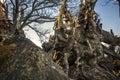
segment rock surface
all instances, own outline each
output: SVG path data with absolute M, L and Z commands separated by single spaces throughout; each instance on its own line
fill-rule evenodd
M 58 68 L 57 67 L 51 59 L 51 58 L 48 57 L 47 54 L 38 47 L 34 45 L 31 41 L 22 37 L 16 37 L 12 39 L 8 42 L 7 40 L 7 44 L 13 44 L 12 43 L 16 44 L 16 46 L 11 57 L 1 66 L 0 71 L 0 80 L 67 80 L 69 79 L 65 76 L 64 72 L 63 72 Z

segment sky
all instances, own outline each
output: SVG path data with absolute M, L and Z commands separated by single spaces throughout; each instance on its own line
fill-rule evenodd
M 100 16 L 101 21 L 103 24 L 103 29 L 107 30 L 108 31 L 111 29 L 113 29 L 113 31 L 116 35 L 120 35 L 120 21 L 119 10 L 119 6 L 114 4 L 111 2 L 105 6 L 103 6 L 106 2 L 107 1 L 109 0 L 98 0 L 97 4 L 96 5 L 95 10 Z

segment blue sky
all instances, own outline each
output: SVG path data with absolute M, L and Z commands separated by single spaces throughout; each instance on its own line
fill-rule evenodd
M 113 31 L 115 34 L 119 34 L 120 36 L 120 20 L 119 13 L 119 9 L 118 5 L 117 5 L 112 4 L 112 2 L 108 4 L 105 6 L 102 5 L 107 1 L 109 0 L 98 0 L 97 4 L 96 5 L 95 10 L 100 16 L 101 21 L 103 24 L 103 29 L 107 30 L 108 31 L 111 29 L 113 29 Z

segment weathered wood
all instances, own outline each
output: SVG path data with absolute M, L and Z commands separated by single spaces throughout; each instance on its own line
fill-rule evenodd
M 102 31 L 102 41 L 106 43 L 116 45 L 120 45 L 120 37 L 118 37 L 114 35 L 107 31 L 103 30 Z
M 116 55 L 114 55 L 113 51 L 106 50 L 101 44 L 101 41 L 103 41 L 111 43 L 110 41 L 111 39 L 114 40 L 114 36 L 111 34 L 107 32 L 102 30 L 102 24 L 100 23 L 100 19 L 95 18 L 95 14 L 97 18 L 97 14 L 94 10 L 94 7 L 96 3 L 97 0 L 84 0 L 87 2 L 83 3 L 81 0 L 80 10 L 78 18 L 76 21 L 72 20 L 70 21 L 75 22 L 69 27 L 73 28 L 70 32 L 74 34 L 70 34 L 65 31 L 68 26 L 63 23 L 61 23 L 65 26 L 62 29 L 64 33 L 64 35 L 59 32 L 61 31 L 60 29 L 56 31 L 55 29 L 55 35 L 53 35 L 57 38 L 54 40 L 53 38 L 52 42 L 53 41 L 54 48 L 50 49 L 50 47 L 48 52 L 56 64 L 59 65 L 68 76 L 70 78 L 76 80 L 116 80 L 117 78 L 112 71 L 115 68 L 111 68 L 111 72 L 107 67 L 109 66 L 104 64 L 102 61 L 104 57 L 103 54 L 104 53 L 110 54 L 110 55 L 115 57 L 116 58 L 120 58 Z M 57 35 L 61 36 L 68 35 L 67 40 L 63 40 L 62 38 L 58 37 L 57 36 Z M 66 9 L 66 8 L 62 8 L 64 12 Z M 47 49 L 49 47 L 44 47 L 44 49 Z M 46 44 L 51 44 L 50 41 Z M 59 27 L 59 25 L 56 25 L 56 27 Z M 62 40 L 57 40 L 56 42 L 56 39 L 60 39 Z M 61 15 L 63 14 L 65 13 L 61 13 Z M 63 21 L 61 18 L 61 22 Z M 74 27 L 72 26 L 74 23 Z M 68 16 L 65 17 L 69 18 Z M 58 45 L 54 44 L 57 43 Z M 109 35 L 110 39 L 108 37 Z M 67 12 L 69 12 L 68 10 Z M 51 41 L 51 38 L 50 39 Z

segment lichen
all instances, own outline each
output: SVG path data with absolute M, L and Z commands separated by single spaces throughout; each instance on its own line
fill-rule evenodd
M 8 60 L 8 58 L 12 55 L 14 50 L 16 46 L 16 44 L 14 43 L 7 45 L 0 45 L 0 68 L 4 62 Z

